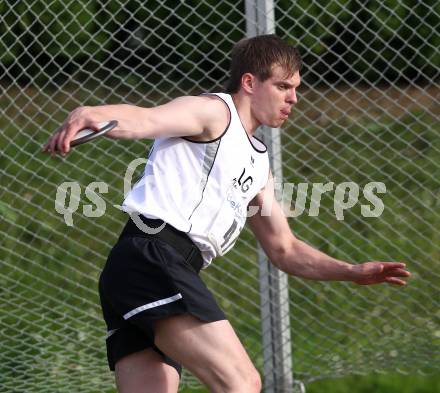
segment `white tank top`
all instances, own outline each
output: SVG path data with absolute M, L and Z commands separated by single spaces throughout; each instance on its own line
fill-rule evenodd
M 222 135 L 214 140 L 207 142 L 195 142 L 185 138 L 161 138 L 154 141 L 143 176 L 134 186 L 125 199 L 122 207 L 125 212 L 137 212 L 149 218 L 159 218 L 181 231 L 186 232 L 200 250 L 204 261 L 204 267 L 208 266 L 213 258 L 224 254 L 231 249 L 245 224 L 248 204 L 267 183 L 269 175 L 269 162 L 266 146 L 255 137 L 249 137 L 242 124 L 230 94 L 216 93 L 215 95 L 225 102 L 230 112 L 230 122 Z

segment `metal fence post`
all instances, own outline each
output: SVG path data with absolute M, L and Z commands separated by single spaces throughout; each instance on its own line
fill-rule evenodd
M 271 393 L 292 392 L 293 386 L 291 342 L 289 311 L 289 299 L 287 275 L 276 268 L 270 263 L 262 248 L 258 246 L 259 271 L 262 327 L 264 370 L 264 393 Z M 247 36 L 251 37 L 261 34 L 275 33 L 275 24 L 274 5 L 272 0 L 245 0 Z M 258 133 L 268 148 L 272 173 L 276 183 L 280 183 L 282 179 L 282 163 L 280 133 L 279 129 L 264 126 L 259 128 Z M 281 200 L 281 193 L 276 189 L 276 199 Z

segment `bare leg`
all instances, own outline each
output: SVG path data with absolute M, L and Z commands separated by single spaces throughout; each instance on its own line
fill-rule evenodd
M 209 323 L 205 323 L 188 314 L 171 317 L 154 322 L 155 336 L 155 344 L 172 359 L 181 364 L 207 385 L 211 392 L 218 393 L 256 393 L 261 391 L 261 382 L 260 377 L 229 322 L 225 320 Z
M 119 393 L 177 393 L 179 382 L 179 376 L 177 370 L 173 367 L 163 362 L 163 357 L 151 348 L 131 354 L 119 360 L 115 366 L 115 373 L 116 385 Z

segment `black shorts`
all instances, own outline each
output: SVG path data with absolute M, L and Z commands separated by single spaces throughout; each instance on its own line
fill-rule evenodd
M 181 367 L 157 348 L 154 343 L 153 321 L 170 316 L 185 313 L 189 313 L 206 323 L 227 319 L 212 295 L 198 275 L 203 262 L 200 252 L 187 235 L 168 225 L 156 235 L 148 235 L 142 231 L 129 219 L 116 244 L 111 251 L 99 280 L 99 291 L 102 309 L 108 332 L 106 342 L 109 367 L 113 371 L 117 361 L 127 355 L 149 348 L 153 348 L 164 357 L 164 361 L 177 369 L 181 374 Z M 158 227 L 163 221 L 147 219 L 141 216 L 146 225 Z

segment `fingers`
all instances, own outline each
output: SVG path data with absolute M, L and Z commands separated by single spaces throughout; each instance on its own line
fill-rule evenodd
M 57 143 L 59 136 L 59 132 L 57 131 L 49 140 L 47 146 L 47 152 L 53 156 L 57 153 L 56 149 Z
M 65 155 L 70 151 L 70 142 L 79 131 L 84 128 L 90 128 L 96 130 L 100 129 L 95 122 L 91 121 L 87 107 L 79 107 L 70 113 L 63 125 L 50 137 L 43 149 L 44 152 L 54 155 L 56 154 Z
M 71 122 L 67 122 L 61 133 L 60 137 L 61 139 L 58 146 L 63 155 L 66 155 L 70 150 L 70 143 L 75 136 L 81 129 L 85 128 L 85 125 L 83 121 L 73 121 Z M 92 125 L 87 128 L 96 129 Z
M 65 155 L 66 151 L 64 147 L 65 146 L 64 142 L 66 133 L 66 131 L 64 128 L 62 131 L 58 133 L 58 136 L 55 147 L 58 152 L 62 155 Z
M 407 266 L 406 265 L 405 263 L 397 262 L 382 262 L 382 263 L 384 270 L 400 268 L 403 269 Z
M 72 130 L 67 130 L 63 136 L 62 148 L 65 154 L 69 153 L 70 149 L 70 143 L 79 130 L 74 130 L 70 129 Z
M 82 127 L 81 123 L 76 121 L 69 121 L 69 118 L 58 131 L 57 134 L 57 138 L 54 144 L 55 151 L 64 156 L 69 152 L 70 148 L 70 142 L 76 134 Z
M 391 284 L 403 286 L 408 284 L 403 280 L 397 277 L 403 277 L 408 278 L 411 274 L 411 273 L 403 268 L 395 268 L 387 271 L 386 272 L 385 282 Z
M 385 280 L 385 282 L 396 285 L 398 285 L 403 286 L 408 284 L 403 280 L 399 279 L 395 277 L 386 277 Z
M 44 152 L 49 153 L 53 155 L 58 154 L 65 156 L 70 150 L 70 143 L 79 130 L 83 128 L 80 124 L 72 124 L 66 122 L 63 126 L 52 135 L 46 144 L 43 149 Z
M 410 272 L 403 269 L 393 269 L 391 270 L 386 272 L 386 273 L 388 276 L 399 277 L 408 277 L 412 274 Z
M 57 154 L 61 154 L 63 152 L 60 148 L 60 143 L 64 135 L 63 131 L 64 129 L 64 125 L 63 125 L 51 136 L 49 138 L 42 150 L 45 153 L 51 154 L 53 156 Z

